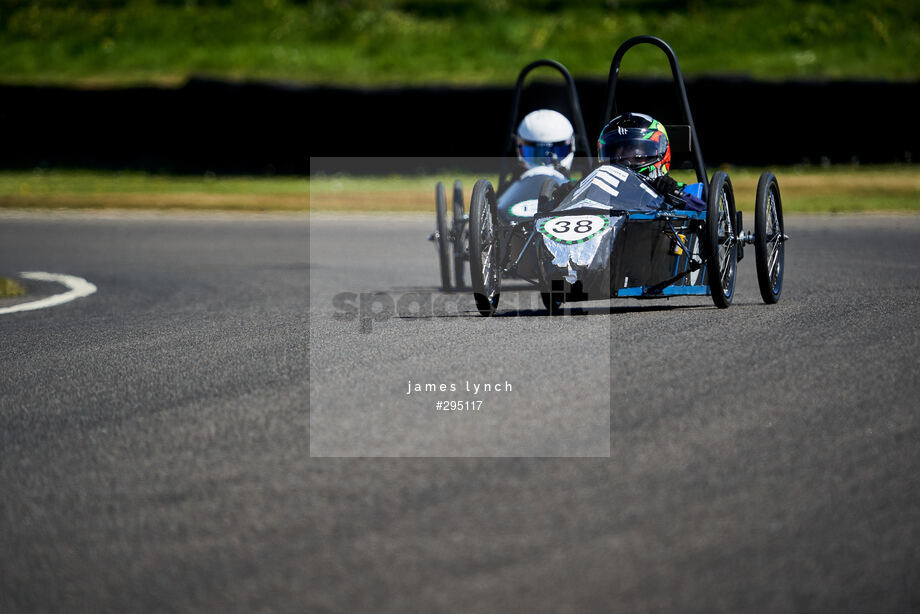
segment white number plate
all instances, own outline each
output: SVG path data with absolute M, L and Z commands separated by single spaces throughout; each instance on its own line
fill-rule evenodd
M 609 226 L 609 218 L 595 215 L 574 215 L 549 218 L 540 222 L 539 231 L 544 235 L 557 242 L 569 244 L 577 244 L 591 239 Z

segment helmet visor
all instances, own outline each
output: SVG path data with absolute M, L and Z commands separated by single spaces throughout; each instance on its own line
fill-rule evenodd
M 572 142 L 564 141 L 552 143 L 544 142 L 536 142 L 519 140 L 518 147 L 518 152 L 521 158 L 530 165 L 537 165 L 550 164 L 562 161 L 573 152 L 573 146 Z
M 599 158 L 601 162 L 608 162 L 638 169 L 655 163 L 663 159 L 668 151 L 668 141 L 666 133 L 658 129 L 629 127 L 607 127 L 599 140 Z
M 665 152 L 667 146 L 660 143 L 640 138 L 622 138 L 601 145 L 600 158 L 609 162 L 633 168 L 638 168 L 657 162 Z

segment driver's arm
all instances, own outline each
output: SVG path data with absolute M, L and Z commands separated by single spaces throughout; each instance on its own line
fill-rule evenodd
M 651 181 L 651 182 L 656 191 L 663 196 L 668 204 L 674 207 L 681 208 L 685 203 L 684 196 L 682 192 L 684 185 L 674 179 L 668 175 L 662 175 Z
M 684 184 L 678 182 L 668 175 L 662 175 L 651 181 L 653 187 L 661 194 L 665 196 L 670 195 L 680 197 Z

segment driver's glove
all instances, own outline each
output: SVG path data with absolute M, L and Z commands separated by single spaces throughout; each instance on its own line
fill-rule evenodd
M 551 199 L 552 206 L 559 203 L 577 187 L 578 183 L 577 181 L 567 181 L 556 188 L 552 194 Z

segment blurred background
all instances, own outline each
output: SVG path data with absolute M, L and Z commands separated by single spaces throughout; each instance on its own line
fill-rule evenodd
M 603 124 L 602 107 L 609 61 L 618 45 L 633 35 L 652 34 L 669 41 L 681 60 L 704 153 L 709 165 L 912 165 L 919 135 L 915 115 L 920 95 L 920 3 L 908 0 L 810 2 L 717 0 L 563 1 L 445 0 L 259 0 L 0 0 L 0 202 L 0 206 L 36 206 L 42 195 L 88 192 L 86 182 L 117 194 L 201 190 L 233 192 L 257 188 L 206 181 L 227 176 L 274 177 L 275 184 L 262 184 L 259 194 L 284 195 L 298 189 L 278 178 L 308 176 L 311 156 L 499 156 L 508 131 L 508 111 L 514 79 L 522 66 L 541 57 L 562 61 L 576 77 L 591 142 Z M 678 123 L 665 58 L 656 48 L 637 48 L 624 60 L 621 109 L 651 112 L 667 123 Z M 557 75 L 538 73 L 524 105 L 567 109 Z M 122 183 L 112 187 L 110 172 L 121 172 Z M 169 187 L 150 178 L 169 177 Z M 66 179 L 80 170 L 80 181 Z
M 596 77 L 605 74 L 612 52 L 621 41 L 640 32 L 659 35 L 679 50 L 687 74 L 731 74 L 767 78 L 809 77 L 895 79 L 916 79 L 919 73 L 918 3 L 907 0 L 804 2 L 788 0 L 624 0 L 620 1 L 550 0 L 516 3 L 503 0 L 90 0 L 3 0 L 0 21 L 3 27 L 0 69 L 6 82 L 103 86 L 150 83 L 180 85 L 193 75 L 232 79 L 276 79 L 294 82 L 362 86 L 424 84 L 508 85 L 522 65 L 536 57 L 557 57 L 577 76 Z M 646 74 L 663 75 L 666 69 L 647 54 L 639 65 Z

